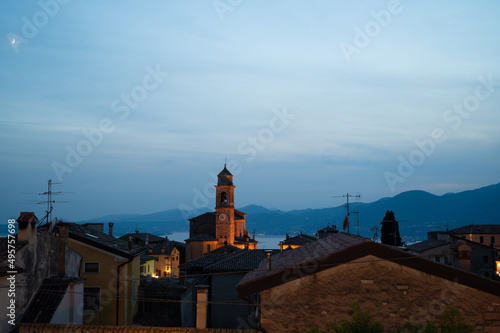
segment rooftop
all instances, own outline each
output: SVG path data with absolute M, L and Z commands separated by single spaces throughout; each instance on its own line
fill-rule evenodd
M 300 245 L 300 246 L 316 241 L 317 239 L 316 237 L 309 235 L 300 233 L 299 235 L 293 237 L 289 237 L 287 234 L 285 241 L 284 239 L 283 244 L 284 246 L 293 245 Z
M 84 279 L 78 278 L 70 278 L 66 277 L 62 278 L 58 277 L 52 277 L 44 280 L 24 313 L 20 323 L 50 323 L 52 318 L 63 298 L 69 285 L 74 282 L 76 283 L 83 282 Z
M 128 241 L 130 235 L 134 241 L 135 240 L 137 239 L 143 242 L 144 242 L 148 239 L 148 243 L 153 243 L 162 242 L 168 240 L 168 239 L 163 237 L 159 237 L 159 236 L 147 233 L 139 233 L 137 230 L 136 233 L 131 233 L 124 235 L 120 237 L 119 238 L 123 240 Z
M 106 251 L 115 254 L 128 258 L 132 258 L 147 251 L 146 247 L 139 246 L 133 243 L 129 249 L 129 242 L 109 235 L 90 228 L 87 228 L 81 225 L 74 223 L 59 223 L 59 226 L 64 225 L 68 227 L 68 234 L 70 239 L 73 239 L 92 246 Z
M 469 225 L 450 230 L 451 234 L 500 234 L 500 225 L 498 224 L 486 224 L 484 225 Z
M 500 297 L 500 283 L 477 275 L 423 258 L 384 244 L 374 242 L 364 237 L 346 234 L 341 232 L 305 245 L 296 249 L 284 252 L 283 258 L 278 255 L 271 256 L 271 270 L 266 270 L 266 264 L 262 263 L 259 268 L 247 274 L 242 280 L 237 287 L 240 296 L 250 295 L 279 285 L 309 275 L 361 258 L 372 255 L 383 260 L 392 261 L 398 264 L 429 274 L 474 288 Z
M 433 239 L 430 239 L 423 241 L 410 245 L 406 247 L 411 251 L 420 252 L 428 250 L 437 247 L 445 245 L 450 243 L 449 241 Z

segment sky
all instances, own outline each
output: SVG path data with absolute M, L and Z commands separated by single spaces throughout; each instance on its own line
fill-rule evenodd
M 214 207 L 215 176 L 226 165 L 234 176 L 236 207 L 254 204 L 285 210 L 339 206 L 344 203 L 343 194 L 359 194 L 361 202 L 370 202 L 410 190 L 423 190 L 438 195 L 478 188 L 500 182 L 500 36 L 499 3 L 495 1 L 472 2 L 440 1 L 288 1 L 284 0 L 126 1 L 93 2 L 73 0 L 3 1 L 0 17 L 0 224 L 19 216 L 20 211 L 34 211 L 39 218 L 45 215 L 44 193 L 51 178 L 55 203 L 52 215 L 73 222 L 111 214 L 146 214 L 177 208 L 187 210 L 204 206 Z

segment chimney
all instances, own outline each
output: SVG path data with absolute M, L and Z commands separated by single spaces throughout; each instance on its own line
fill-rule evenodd
M 146 235 L 145 244 L 145 246 L 148 246 L 149 242 L 149 235 Z
M 25 241 L 29 243 L 35 244 L 36 242 L 37 228 L 37 224 L 39 221 L 33 212 L 21 212 L 19 218 L 17 219 L 18 227 L 18 241 Z
M 267 263 L 267 270 L 271 270 L 271 251 L 269 250 L 266 251 Z
M 109 224 L 108 222 L 109 230 L 109 236 L 113 236 L 113 227 L 114 223 L 110 222 Z
M 68 231 L 67 224 L 59 222 L 58 227 L 58 242 L 57 265 L 58 277 L 66 277 L 66 253 L 68 245 Z
M 129 235 L 128 246 L 128 250 L 132 250 L 133 246 L 132 236 Z
M 289 239 L 289 235 L 287 233 L 286 235 L 286 239 Z
M 283 241 L 280 241 L 279 245 L 280 249 L 280 255 L 282 258 L 283 254 Z
M 208 290 L 208 285 L 196 285 L 197 300 L 196 307 L 197 308 L 196 315 L 196 329 L 205 329 L 207 325 L 207 312 Z

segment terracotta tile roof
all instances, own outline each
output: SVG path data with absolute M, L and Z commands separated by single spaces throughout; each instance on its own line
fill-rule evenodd
M 424 241 L 420 242 L 407 246 L 408 250 L 419 253 L 430 249 L 448 244 L 449 246 L 452 242 L 444 240 L 429 239 Z M 476 247 L 480 247 L 485 248 L 489 250 L 495 250 L 495 248 L 488 245 L 475 242 L 456 236 L 450 235 L 451 239 L 453 240 L 454 246 L 458 245 L 460 241 L 461 242 L 465 242 L 471 246 Z
M 166 254 L 170 255 L 174 249 L 175 247 L 174 245 L 167 241 L 168 242 L 161 243 L 157 243 L 152 246 L 150 246 L 147 253 L 157 255 L 162 254 Z
M 266 258 L 266 250 L 243 250 L 232 255 L 213 264 L 204 267 L 204 272 L 210 273 L 211 272 L 226 272 L 235 271 L 239 272 L 250 271 L 258 268 L 263 260 Z M 276 254 L 280 252 L 280 250 L 270 250 L 272 255 Z
M 192 260 L 181 265 L 179 269 L 184 270 L 189 274 L 196 272 L 201 272 L 204 268 L 208 266 L 216 263 L 229 257 L 234 254 L 229 252 L 227 253 L 209 253 L 199 258 Z M 239 250 L 242 251 L 244 250 Z
M 245 236 L 241 237 L 235 237 L 235 243 L 238 244 L 244 244 L 257 243 L 259 242 L 252 238 L 251 238 L 248 236 Z
M 146 252 L 148 248 L 134 244 L 130 250 L 128 241 L 123 240 L 95 230 L 90 228 L 86 228 L 81 225 L 73 223 L 64 223 L 68 228 L 68 235 L 70 239 L 74 239 L 97 248 L 128 258 L 132 258 Z
M 313 236 L 305 234 L 299 234 L 299 235 L 292 237 L 290 237 L 284 240 L 283 243 L 284 246 L 293 245 L 304 245 L 313 242 L 317 240 L 317 238 Z
M 308 244 L 296 249 L 284 252 L 283 258 L 278 255 L 271 256 L 271 270 L 266 270 L 266 263 L 262 263 L 259 268 L 247 274 L 238 285 L 237 289 L 241 297 L 256 293 L 279 285 L 297 279 L 370 255 L 402 265 L 429 274 L 458 283 L 495 295 L 500 297 L 500 283 L 488 278 L 484 278 L 477 275 L 423 258 L 384 244 L 374 242 L 364 237 L 346 234 L 341 232 Z
M 500 234 L 500 225 L 498 224 L 488 224 L 484 225 L 469 225 L 450 230 L 450 233 L 455 234 Z
M 147 254 L 142 254 L 140 257 L 140 263 L 143 264 L 148 261 L 152 260 L 156 260 L 158 258 L 154 256 L 145 255 Z
M 237 220 L 244 220 L 246 215 L 248 214 L 245 213 L 235 209 L 234 214 L 234 219 Z
M 216 249 L 215 249 L 203 254 L 204 256 L 212 254 L 218 254 L 222 253 L 224 254 L 237 252 L 242 250 L 241 249 L 235 246 L 228 244 L 226 245 L 225 245 Z
M 209 235 L 205 234 L 199 234 L 185 240 L 186 242 L 193 241 L 214 241 L 217 240 L 213 237 Z
M 148 242 L 148 243 L 152 243 L 163 242 L 169 239 L 163 237 L 159 237 L 159 236 L 147 233 L 141 233 L 135 232 L 137 233 L 131 233 L 124 235 L 118 238 L 127 241 L 129 240 L 129 236 L 131 236 L 134 243 L 138 243 L 137 240 L 139 240 L 143 243 L 145 243 L 147 238 Z
M 83 281 L 85 279 L 77 278 L 70 278 L 66 277 L 62 278 L 58 277 L 52 277 L 44 280 L 24 313 L 20 323 L 50 323 L 52 318 L 64 296 L 70 283 L 74 282 L 78 283 Z
M 411 251 L 418 252 L 418 253 L 437 247 L 445 245 L 450 243 L 449 241 L 432 239 L 428 239 L 428 240 L 423 241 L 410 245 L 406 247 Z

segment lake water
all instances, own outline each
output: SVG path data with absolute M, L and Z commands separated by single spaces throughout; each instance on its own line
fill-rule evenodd
M 255 239 L 259 242 L 258 245 L 258 249 L 279 249 L 279 242 L 284 240 L 286 236 L 272 235 L 259 235 L 261 236 L 256 235 Z M 169 240 L 172 240 L 182 242 L 189 238 L 189 232 L 175 232 L 171 234 L 163 235 L 161 236 L 167 236 Z

